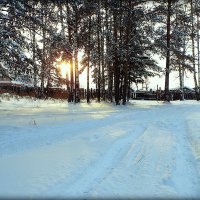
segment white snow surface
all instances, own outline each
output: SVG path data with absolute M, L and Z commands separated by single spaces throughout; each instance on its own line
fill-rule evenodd
M 98 198 L 126 199 L 131 198 L 184 198 L 189 199 L 193 198 L 200 199 L 200 103 L 195 101 L 172 102 L 167 104 L 154 101 L 131 101 L 127 106 L 117 106 L 107 103 L 91 103 L 69 104 L 65 101 L 53 100 L 34 100 L 26 98 L 22 99 L 3 97 L 0 104 L 0 198 L 77 198 L 81 199 Z

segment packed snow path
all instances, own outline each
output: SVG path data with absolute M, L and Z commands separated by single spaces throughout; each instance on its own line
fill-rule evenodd
M 88 105 L 84 103 L 76 105 L 64 102 L 38 101 L 1 101 L 0 106 L 0 198 L 41 197 L 74 198 L 139 198 L 200 198 L 200 104 L 194 101 L 182 102 L 174 102 L 169 104 L 148 101 L 134 101 L 126 106 L 115 106 L 108 104 L 92 103 Z

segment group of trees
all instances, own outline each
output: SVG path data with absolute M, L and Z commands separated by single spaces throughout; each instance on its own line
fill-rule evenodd
M 68 90 L 70 93 L 70 101 L 75 101 L 79 87 L 79 75 L 83 70 L 87 70 L 87 101 L 90 101 L 90 80 L 91 76 L 97 88 L 98 93 L 97 97 L 98 101 L 108 98 L 110 101 L 114 101 L 118 105 L 121 101 L 125 105 L 129 97 L 129 92 L 132 83 L 144 82 L 149 77 L 165 73 L 165 100 L 169 102 L 169 74 L 171 70 L 179 70 L 180 86 L 183 92 L 184 80 L 184 74 L 187 69 L 193 73 L 197 99 L 199 98 L 199 90 L 198 88 L 200 77 L 197 78 L 197 66 L 200 67 L 199 60 L 199 22 L 200 4 L 200 0 L 157 0 L 153 1 L 145 0 L 1 0 L 0 5 L 0 64 L 6 68 L 13 79 L 30 79 L 33 83 L 35 88 L 40 87 L 42 95 L 45 88 L 57 86 L 68 81 Z M 71 68 L 68 80 L 63 80 L 55 64 L 58 59 L 69 63 Z M 163 68 L 159 66 L 155 60 L 155 55 L 166 60 L 166 66 Z M 78 51 L 84 51 L 81 68 L 78 65 Z

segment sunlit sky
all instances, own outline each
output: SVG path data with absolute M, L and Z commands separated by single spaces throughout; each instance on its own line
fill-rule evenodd
M 150 78 L 149 81 L 149 88 L 156 90 L 158 84 L 158 88 L 161 87 L 161 89 L 164 89 L 165 83 L 165 75 L 163 74 L 162 76 L 162 73 L 160 79 L 158 76 Z M 169 76 L 169 87 L 170 89 L 175 88 L 180 86 L 179 77 L 179 73 L 177 72 L 171 72 Z M 193 88 L 194 86 L 193 74 L 189 72 L 186 72 L 184 79 L 184 85 L 188 87 Z M 161 59 L 157 57 L 155 58 L 158 63 L 159 66 L 164 69 L 166 64 L 166 60 L 159 60 Z

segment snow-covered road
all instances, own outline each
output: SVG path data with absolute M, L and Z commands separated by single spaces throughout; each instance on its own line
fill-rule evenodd
M 49 101 L 13 100 L 7 101 L 3 99 L 0 105 L 0 198 L 40 197 L 93 198 L 163 198 L 200 198 L 200 104 L 194 101 L 176 102 L 166 104 L 150 101 L 132 101 L 128 106 L 115 106 L 104 103 L 100 104 L 96 103 L 87 104 L 83 103 L 76 105 L 58 101 Z

